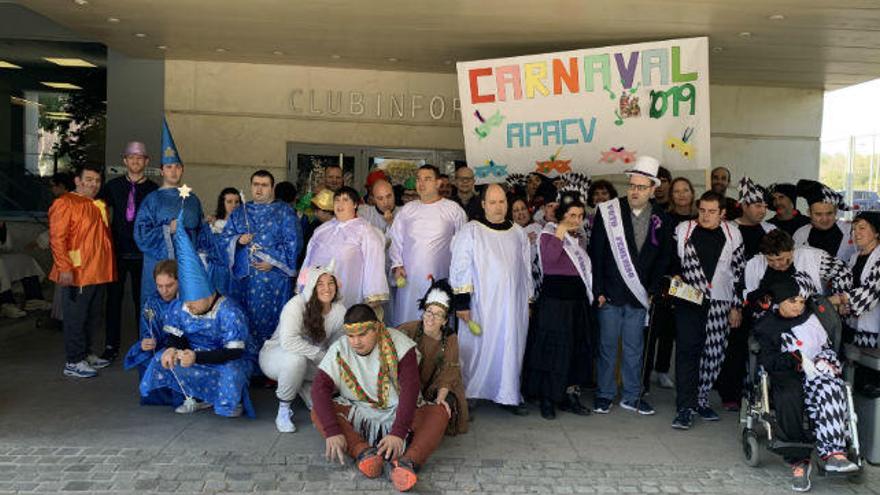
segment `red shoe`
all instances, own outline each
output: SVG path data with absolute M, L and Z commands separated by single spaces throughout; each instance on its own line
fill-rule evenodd
M 391 481 L 396 490 L 402 492 L 406 492 L 410 490 L 414 487 L 418 480 L 412 461 L 407 459 L 400 459 L 398 460 L 392 461 Z
M 357 469 L 368 478 L 377 478 L 382 474 L 384 466 L 384 459 L 377 454 L 377 450 L 373 447 L 369 447 L 360 453 L 356 460 Z
M 726 402 L 722 403 L 722 407 L 725 411 L 732 412 L 738 412 L 740 409 L 740 403 L 735 401 L 728 401 L 730 402 Z

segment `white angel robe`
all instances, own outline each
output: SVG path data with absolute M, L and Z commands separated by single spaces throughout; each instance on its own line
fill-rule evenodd
M 533 281 L 531 273 L 531 251 L 529 239 L 521 227 L 514 224 L 503 230 L 496 230 L 478 221 L 471 221 L 462 228 L 453 240 L 450 284 L 456 294 L 470 293 L 470 318 L 482 327 L 481 336 L 475 336 L 460 319 L 458 335 L 462 375 L 468 399 L 487 399 L 499 404 L 514 405 L 521 403 L 520 378 L 528 331 L 528 315 L 529 301 L 533 294 Z
M 405 286 L 397 289 L 393 303 L 392 325 L 396 326 L 402 323 L 419 319 L 418 300 L 424 296 L 430 284 L 429 274 L 437 280 L 448 277 L 451 258 L 451 246 L 452 238 L 467 221 L 466 212 L 456 203 L 445 198 L 429 204 L 422 203 L 419 199 L 409 202 L 399 210 L 388 233 L 392 243 L 388 251 L 392 269 L 403 266 L 407 275 Z
M 373 205 L 364 204 L 359 206 L 357 210 L 357 216 L 366 220 L 372 225 L 381 231 L 382 235 L 386 235 L 391 224 L 387 222 L 383 214 Z
M 335 218 L 317 227 L 309 243 L 303 265 L 309 267 L 330 265 L 331 260 L 335 260 L 335 272 L 343 305 L 347 308 L 359 303 L 370 303 L 386 301 L 389 297 L 389 289 L 385 270 L 386 264 L 385 241 L 382 235 L 368 222 L 362 218 L 354 218 L 343 223 Z

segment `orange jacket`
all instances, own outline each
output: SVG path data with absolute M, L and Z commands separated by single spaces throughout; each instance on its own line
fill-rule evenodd
M 100 200 L 93 200 L 74 193 L 66 193 L 55 200 L 49 210 L 50 242 L 54 262 L 49 278 L 57 283 L 62 272 L 73 272 L 73 285 L 79 287 L 101 284 L 115 281 L 116 277 L 115 261 L 105 204 Z

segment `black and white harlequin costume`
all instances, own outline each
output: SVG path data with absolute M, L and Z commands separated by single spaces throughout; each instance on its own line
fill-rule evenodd
M 807 304 L 804 313 L 794 318 L 784 318 L 778 312 L 778 306 L 755 325 L 754 334 L 761 346 L 759 361 L 770 376 L 772 402 L 778 426 L 777 437 L 781 442 L 812 443 L 812 435 L 803 428 L 803 411 L 807 412 L 815 438 L 816 451 L 822 458 L 838 453 L 845 453 L 848 433 L 847 422 L 847 404 L 844 382 L 840 376 L 841 364 L 831 345 L 828 335 L 823 325 L 824 307 L 820 305 Z M 783 451 L 786 461 L 792 464 L 810 459 L 810 448 L 790 448 Z M 812 290 L 801 287 L 794 290 L 794 295 Z M 832 314 L 828 307 L 828 315 Z
M 850 315 L 846 323 L 855 331 L 853 343 L 859 347 L 878 348 L 878 332 L 880 332 L 880 292 L 880 246 L 867 255 L 853 254 L 850 260 L 849 266 L 852 271 L 852 289 L 846 291 L 849 298 Z
M 792 275 L 796 274 L 809 280 L 814 288 L 814 293 L 823 293 L 826 287 L 830 287 L 832 293 L 841 293 L 852 286 L 852 275 L 850 269 L 844 262 L 822 250 L 806 246 L 794 248 L 792 264 L 787 271 Z M 744 298 L 757 289 L 769 271 L 773 270 L 768 266 L 765 255 L 759 254 L 750 259 L 746 264 L 744 280 Z
M 843 220 L 839 220 L 830 229 L 823 231 L 816 229 L 810 224 L 800 227 L 792 236 L 796 246 L 810 246 L 824 250 L 830 254 L 845 262 L 855 253 L 856 249 L 851 238 L 851 223 Z M 825 203 L 835 205 L 840 211 L 849 209 L 843 202 L 843 196 L 837 192 L 818 182 L 809 180 L 800 180 L 797 185 L 798 196 L 805 198 L 808 204 Z
M 684 281 L 702 291 L 704 298 L 702 306 L 684 301 L 677 305 L 676 326 L 676 400 L 678 410 L 708 407 L 708 396 L 721 369 L 730 330 L 729 315 L 731 309 L 742 305 L 741 282 L 745 265 L 742 237 L 735 223 L 724 221 L 718 228 L 711 230 L 701 228 L 695 220 L 679 223 L 676 229 L 677 254 L 681 260 L 681 276 Z

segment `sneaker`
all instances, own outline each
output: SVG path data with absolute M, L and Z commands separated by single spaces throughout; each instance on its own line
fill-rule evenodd
M 700 416 L 702 420 L 712 422 L 721 420 L 719 416 L 711 407 L 706 406 L 704 407 L 697 407 L 696 412 Z
M 640 400 L 620 401 L 620 405 L 623 409 L 637 412 L 642 415 L 651 415 L 655 414 L 655 411 L 648 402 L 643 399 Z
M 392 468 L 390 475 L 392 483 L 396 490 L 402 492 L 406 492 L 412 489 L 416 484 L 418 479 L 415 470 L 415 465 L 408 459 L 402 458 L 391 462 Z
M 24 317 L 28 314 L 13 304 L 6 303 L 0 306 L 0 316 L 7 318 L 15 319 Z
M 838 453 L 830 456 L 825 459 L 825 471 L 833 473 L 851 473 L 859 470 L 859 466 L 852 462 L 842 453 Z
M 672 429 L 685 430 L 689 430 L 693 425 L 693 420 L 694 412 L 691 408 L 686 408 L 678 411 L 677 415 L 674 420 L 672 424 Z
M 86 360 L 91 367 L 95 369 L 100 369 L 108 367 L 111 363 L 111 361 L 104 359 L 93 354 L 89 354 L 86 358 Z
M 552 401 L 546 398 L 540 400 L 540 412 L 542 417 L 547 420 L 553 420 L 556 418 L 555 407 Z
M 107 361 L 111 363 L 118 357 L 118 350 L 110 346 L 106 346 L 100 358 Z
M 52 307 L 50 303 L 44 300 L 40 299 L 31 299 L 26 301 L 25 300 L 24 309 L 26 311 L 48 311 Z
M 675 385 L 668 373 L 657 373 L 657 382 L 660 387 L 664 389 L 672 389 Z
M 201 410 L 207 409 L 211 407 L 211 404 L 207 403 L 208 402 L 199 401 L 192 397 L 188 397 L 181 405 L 175 408 L 174 412 L 180 414 L 191 414 Z
M 356 458 L 355 463 L 359 471 L 368 478 L 376 478 L 382 474 L 384 467 L 384 459 L 378 455 L 376 447 L 370 447 L 363 450 Z
M 289 407 L 285 408 L 279 407 L 275 422 L 277 430 L 282 433 L 292 433 L 296 431 L 296 427 L 293 421 L 293 411 Z
M 808 461 L 795 464 L 792 467 L 792 490 L 799 492 L 805 492 L 810 490 L 811 486 L 810 473 L 811 475 L 811 463 Z
M 611 400 L 597 397 L 594 401 L 593 412 L 600 414 L 608 414 L 612 408 L 613 404 Z
M 66 363 L 62 373 L 66 376 L 77 378 L 91 378 L 97 376 L 97 371 L 89 365 L 88 361 L 82 360 L 75 363 Z
M 723 410 L 729 412 L 739 412 L 740 408 L 740 406 L 739 402 L 731 401 L 727 401 L 729 402 L 723 402 L 722 405 Z

